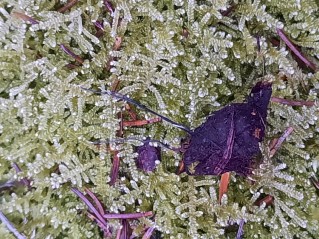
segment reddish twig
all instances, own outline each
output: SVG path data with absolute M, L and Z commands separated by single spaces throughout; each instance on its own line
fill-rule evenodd
M 77 0 L 69 0 L 64 6 L 57 10 L 58 12 L 63 13 L 70 9 L 71 8 L 79 1 Z
M 20 184 L 21 183 L 25 186 L 27 186 L 30 190 L 31 188 L 31 184 L 30 180 L 26 179 L 28 178 L 22 178 L 24 179 L 20 180 Z M 15 163 L 12 163 L 12 167 L 16 170 L 17 173 L 23 172 L 22 171 L 19 166 Z
M 153 227 L 149 227 L 143 236 L 142 239 L 150 239 L 152 235 L 154 230 L 155 230 L 155 229 L 154 225 Z
M 260 206 L 264 203 L 267 205 L 265 206 L 270 206 L 273 202 L 274 201 L 274 197 L 269 195 L 268 195 L 263 198 L 255 202 L 254 205 L 259 206 Z
M 19 12 L 12 12 L 11 15 L 20 19 L 26 22 L 28 22 L 32 24 L 32 25 L 39 24 L 39 22 L 33 18 L 29 16 L 26 15 L 26 14 Z
M 109 11 L 111 14 L 112 16 L 114 12 L 114 8 L 111 2 L 107 0 L 102 1 L 104 2 L 104 5 L 107 11 Z
M 271 97 L 271 102 L 273 102 L 287 105 L 294 106 L 305 106 L 310 107 L 315 105 L 315 102 L 313 101 L 298 101 L 286 99 L 281 98 L 277 97 Z
M 138 120 L 128 121 L 124 121 L 123 124 L 124 127 L 141 126 L 154 123 L 161 122 L 161 118 L 152 118 L 154 119 L 144 120 Z
M 109 183 L 109 185 L 113 186 L 115 183 L 117 179 L 119 170 L 120 162 L 120 158 L 117 156 L 118 152 L 119 151 L 114 151 L 113 161 L 112 164 L 111 175 L 111 179 Z
M 14 234 L 16 238 L 21 239 L 26 239 L 26 238 L 23 234 L 19 233 L 17 229 L 14 226 L 2 212 L 1 210 L 0 212 L 0 219 L 4 225 L 8 228 L 8 230 Z
M 241 239 L 244 233 L 243 228 L 245 222 L 243 218 L 242 220 L 241 218 L 238 231 L 236 237 L 236 239 Z
M 98 199 L 92 191 L 91 191 L 87 188 L 85 188 L 86 193 L 91 197 L 97 206 L 98 208 L 99 213 L 102 215 L 106 214 L 105 213 L 105 212 L 102 205 Z
M 310 178 L 310 179 L 313 184 L 318 191 L 319 189 L 319 182 L 317 178 L 313 176 L 311 177 Z
M 64 52 L 76 60 L 78 63 L 83 64 L 84 60 L 79 56 L 77 55 L 64 45 L 62 44 L 61 43 L 60 47 Z
M 228 189 L 228 187 L 230 179 L 230 172 L 228 172 L 223 174 L 222 174 L 220 182 L 219 191 L 219 203 L 221 203 L 222 196 L 226 193 L 227 193 Z
M 120 214 L 115 213 L 117 214 L 104 214 L 104 216 L 103 217 L 107 219 L 136 219 L 144 217 L 152 216 L 153 214 L 153 212 L 151 211 L 147 211 L 149 212 L 137 213 Z
M 280 138 L 276 139 L 271 143 L 270 150 L 270 157 L 273 157 L 274 155 L 280 147 L 286 138 L 292 133 L 294 129 L 292 127 L 288 127 L 285 131 Z
M 277 27 L 277 32 L 279 36 L 285 43 L 296 56 L 304 63 L 313 70 L 316 71 L 316 65 L 307 59 L 295 46 L 285 34 L 284 31 L 278 28 Z
M 130 117 L 134 120 L 137 120 L 137 115 L 131 108 L 129 104 L 125 104 L 125 109 L 128 113 Z
M 228 16 L 232 11 L 233 13 L 233 11 L 236 7 L 236 5 L 231 5 L 227 10 L 223 11 L 221 11 L 222 16 Z
M 94 213 L 98 220 L 100 222 L 103 229 L 103 230 L 108 231 L 109 229 L 109 228 L 106 221 L 96 208 L 93 205 L 79 190 L 75 188 L 71 188 L 71 189 L 88 207 L 90 211 Z

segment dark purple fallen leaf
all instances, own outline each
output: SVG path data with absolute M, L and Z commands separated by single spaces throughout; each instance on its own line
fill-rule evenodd
M 253 88 L 246 103 L 235 103 L 227 106 L 209 116 L 205 122 L 191 133 L 189 146 L 184 155 L 184 163 L 187 174 L 194 175 L 219 175 L 223 173 L 233 171 L 240 175 L 247 176 L 251 171 L 252 159 L 260 154 L 259 143 L 262 141 L 265 134 L 265 128 L 268 104 L 272 93 L 271 83 L 267 82 L 258 82 Z

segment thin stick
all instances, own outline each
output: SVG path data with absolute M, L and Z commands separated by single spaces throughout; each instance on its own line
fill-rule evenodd
M 277 28 L 277 33 L 279 36 L 291 50 L 292 51 L 293 51 L 295 55 L 309 67 L 313 70 L 316 71 L 316 65 L 307 59 L 294 45 L 281 29 Z
M 18 231 L 13 225 L 2 212 L 1 210 L 0 213 L 0 219 L 5 226 L 6 224 L 6 226 L 10 232 L 11 232 L 17 237 L 15 238 L 22 239 L 26 239 L 26 237 L 18 232 Z
M 127 121 L 123 121 L 123 127 L 137 126 L 141 126 L 154 123 L 161 122 L 161 118 L 152 118 L 154 119 L 144 120 L 139 120 Z
M 32 24 L 32 25 L 39 24 L 39 22 L 33 18 L 31 17 L 26 15 L 26 14 L 18 12 L 14 12 L 12 13 L 11 14 L 11 15 L 20 19 L 26 22 L 28 22 Z
M 105 94 L 109 95 L 117 99 L 125 101 L 135 105 L 139 108 L 145 111 L 153 114 L 172 124 L 174 126 L 185 131 L 191 135 L 194 133 L 188 128 L 156 112 L 150 109 L 146 106 L 126 96 L 116 92 L 107 90 L 103 90 L 103 92 L 89 89 L 82 87 L 80 87 L 84 90 L 89 91 L 93 93 L 102 95 Z
M 119 151 L 114 151 L 113 161 L 112 164 L 111 175 L 111 179 L 109 183 L 109 185 L 114 186 L 116 182 L 118 175 L 120 163 L 120 158 L 117 156 L 118 152 Z
M 243 228 L 244 224 L 244 219 L 241 219 L 240 222 L 238 231 L 236 237 L 236 239 L 241 239 L 243 234 L 244 234 Z
M 155 229 L 154 225 L 153 227 L 149 227 L 145 234 L 143 235 L 142 239 L 150 239 L 154 230 L 155 230 Z
M 137 213 L 120 214 L 116 213 L 108 214 L 104 214 L 103 217 L 107 219 L 136 219 L 144 217 L 152 216 L 153 214 L 153 212 L 151 211 L 147 211 L 149 212 Z
M 104 5 L 107 11 L 108 10 L 113 16 L 114 11 L 114 7 L 113 7 L 111 2 L 107 0 L 102 1 L 104 2 Z
M 93 192 L 88 189 L 89 188 L 85 188 L 86 193 L 91 197 L 97 206 L 98 208 L 98 210 L 101 215 L 105 214 L 105 212 L 102 205 L 98 199 Z
M 287 105 L 294 106 L 305 106 L 310 107 L 315 105 L 315 102 L 313 101 L 298 101 L 286 99 L 281 98 L 277 97 L 271 97 L 271 102 L 273 102 Z
M 219 203 L 221 203 L 222 196 L 226 193 L 227 193 L 228 189 L 228 187 L 230 179 L 230 172 L 229 172 L 222 174 L 219 188 Z
M 292 133 L 294 129 L 292 127 L 288 127 L 285 131 L 279 139 L 278 137 L 278 139 L 271 148 L 270 153 L 270 157 L 273 157 L 274 155 L 281 146 L 282 144 L 288 136 Z
M 60 47 L 64 52 L 75 59 L 78 63 L 83 64 L 84 60 L 79 56 L 77 55 L 68 48 L 62 44 L 61 43 Z
M 71 0 L 67 2 L 64 6 L 57 10 L 58 12 L 63 13 L 65 12 L 74 6 L 78 1 L 79 0 Z
M 79 190 L 75 188 L 71 188 L 72 191 L 88 206 L 89 210 L 91 210 L 96 216 L 105 228 L 108 228 L 108 226 L 105 220 L 99 212 L 93 205 Z
M 259 206 L 261 206 L 264 202 L 266 205 L 267 206 L 268 206 L 272 204 L 274 200 L 274 197 L 270 195 L 268 195 L 263 198 L 255 202 L 254 205 Z

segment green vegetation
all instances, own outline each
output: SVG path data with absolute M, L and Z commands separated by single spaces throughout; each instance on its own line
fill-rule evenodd
M 319 86 L 319 73 L 299 63 L 277 34 L 277 28 L 281 29 L 311 63 L 318 64 L 319 46 L 319 3 L 315 0 L 300 1 L 296 0 L 210 0 L 205 1 L 183 0 L 112 0 L 114 13 L 106 9 L 102 1 L 91 0 L 80 1 L 63 13 L 57 11 L 67 1 L 49 0 L 1 0 L 0 5 L 0 179 L 2 183 L 12 180 L 30 179 L 32 189 L 21 185 L 0 192 L 0 209 L 20 232 L 31 238 L 103 238 L 98 225 L 87 217 L 85 204 L 70 190 L 73 186 L 82 191 L 86 187 L 93 191 L 105 205 L 107 211 L 114 213 L 152 211 L 156 217 L 129 221 L 135 235 L 141 237 L 146 227 L 153 226 L 166 238 L 235 238 L 240 220 L 245 219 L 244 238 L 319 238 L 319 216 L 318 193 L 308 178 L 319 174 L 319 127 L 317 97 Z M 119 176 L 114 186 L 109 185 L 113 154 L 104 147 L 93 146 L 92 141 L 116 138 L 119 122 L 118 114 L 125 104 L 106 95 L 100 96 L 84 91 L 80 87 L 110 89 L 116 80 L 120 81 L 119 92 L 128 95 L 164 115 L 193 129 L 201 124 L 209 114 L 232 102 L 242 102 L 256 82 L 264 79 L 273 81 L 273 96 L 298 101 L 316 101 L 312 107 L 270 103 L 268 117 L 267 135 L 262 145 L 264 161 L 248 179 L 232 174 L 227 195 L 218 203 L 219 176 L 194 177 L 174 174 L 182 156 L 166 149 L 162 149 L 162 161 L 154 172 L 146 173 L 136 168 L 134 148 L 139 142 L 127 142 L 115 145 L 121 162 Z M 164 122 L 141 127 L 124 129 L 124 137 L 153 137 L 178 148 L 185 133 Z M 269 157 L 268 142 L 282 134 L 287 127 L 295 129 L 273 158 Z M 268 194 L 274 197 L 273 205 L 256 207 L 253 202 Z M 2 238 L 15 238 L 1 223 L 0 234 Z M 81 58 L 76 60 L 60 48 L 61 43 Z M 114 228 L 113 237 L 120 226 L 119 220 L 109 220 L 109 225 Z M 152 115 L 136 109 L 139 118 L 152 118 Z M 13 162 L 19 165 L 22 171 L 18 174 L 12 166 Z M 95 27 L 95 21 L 103 22 L 103 31 Z

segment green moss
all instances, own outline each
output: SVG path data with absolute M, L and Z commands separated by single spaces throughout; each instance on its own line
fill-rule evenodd
M 134 142 L 117 145 L 121 161 L 119 178 L 114 187 L 109 185 L 113 155 L 104 148 L 99 149 L 89 142 L 115 138 L 119 126 L 117 113 L 121 112 L 123 104 L 108 97 L 89 94 L 80 88 L 110 88 L 116 79 L 120 81 L 120 92 L 128 95 L 159 112 L 194 129 L 204 121 L 208 114 L 232 102 L 242 102 L 252 86 L 261 79 L 271 79 L 273 83 L 273 96 L 297 100 L 317 100 L 319 75 L 306 68 L 302 70 L 282 41 L 278 47 L 271 43 L 272 38 L 280 40 L 275 28 L 283 28 L 287 35 L 311 61 L 318 65 L 319 38 L 318 27 L 318 1 L 273 0 L 269 1 L 196 1 L 170 0 L 112 1 L 116 8 L 113 15 L 103 7 L 103 1 L 80 1 L 63 15 L 56 11 L 65 1 L 52 1 L 26 0 L 22 1 L 2 0 L 0 6 L 0 180 L 28 178 L 32 181 L 32 190 L 23 187 L 12 191 L 2 191 L 0 208 L 18 229 L 28 237 L 41 238 L 98 238 L 102 236 L 97 224 L 88 219 L 85 213 L 86 207 L 70 190 L 71 186 L 81 188 L 88 187 L 98 196 L 110 212 L 130 212 L 152 210 L 155 214 L 155 220 L 143 219 L 131 222 L 135 235 L 143 234 L 143 225 L 155 225 L 164 238 L 235 238 L 237 227 L 231 228 L 230 224 L 237 225 L 241 219 L 245 219 L 244 238 L 317 238 L 319 229 L 318 218 L 318 195 L 308 178 L 318 173 L 318 117 L 317 104 L 312 107 L 294 107 L 271 102 L 269 109 L 267 137 L 262 146 L 265 152 L 263 163 L 249 179 L 232 176 L 227 195 L 219 206 L 217 196 L 219 177 L 191 177 L 174 173 L 181 156 L 165 150 L 162 154 L 162 162 L 156 171 L 148 174 L 138 170 L 135 165 Z M 139 128 L 125 128 L 125 136 L 145 137 L 149 135 L 176 147 L 185 134 L 167 123 L 161 123 Z M 267 145 L 271 139 L 280 135 L 289 125 L 295 129 L 272 160 L 268 158 Z M 270 207 L 251 206 L 259 197 L 266 194 L 274 195 L 274 205 Z M 61 43 L 85 60 L 81 65 L 60 49 Z M 37 20 L 39 24 L 30 25 L 13 12 L 21 12 Z M 96 37 L 95 21 L 103 21 L 104 31 L 100 38 Z M 17 163 L 23 170 L 16 174 L 11 163 Z M 139 118 L 153 117 L 147 113 L 137 110 Z M 117 220 L 110 220 L 110 225 L 117 229 L 120 225 Z M 2 224 L 0 232 L 5 238 L 10 237 Z M 226 15 L 221 13 L 232 6 L 236 6 Z M 68 63 L 79 64 L 73 69 L 66 67 Z M 261 43 L 260 52 L 257 46 L 257 35 Z M 120 48 L 114 46 L 121 39 Z

